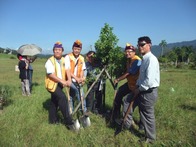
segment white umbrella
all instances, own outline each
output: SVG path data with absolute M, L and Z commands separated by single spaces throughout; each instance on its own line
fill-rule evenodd
M 27 44 L 20 46 L 18 50 L 17 51 L 19 54 L 29 56 L 34 56 L 40 53 L 41 53 L 42 49 L 36 45 L 34 44 Z

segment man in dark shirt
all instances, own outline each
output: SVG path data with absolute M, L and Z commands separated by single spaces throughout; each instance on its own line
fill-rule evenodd
M 86 96 L 87 110 L 90 111 L 91 111 L 95 113 L 95 114 L 102 113 L 101 107 L 102 105 L 102 99 L 101 84 L 101 80 L 100 78 L 90 91 L 87 97 Z M 91 85 L 92 85 L 96 78 L 99 73 L 100 63 L 101 62 L 96 62 L 95 52 L 93 51 L 89 51 L 86 56 L 87 62 L 84 64 L 86 64 L 87 74 L 87 88 L 89 89 Z

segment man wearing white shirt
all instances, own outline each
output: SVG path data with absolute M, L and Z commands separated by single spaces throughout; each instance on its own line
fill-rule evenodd
M 158 97 L 158 89 L 160 82 L 160 76 L 159 63 L 157 59 L 151 52 L 151 48 L 152 44 L 151 43 L 151 39 L 147 36 L 142 37 L 138 38 L 138 47 L 140 52 L 143 57 L 141 66 L 140 67 L 140 74 L 136 84 L 138 87 L 135 91 L 135 95 L 138 95 L 140 114 L 141 121 L 144 127 L 145 131 L 145 142 L 147 143 L 151 143 L 156 140 L 156 130 L 155 123 L 154 106 L 156 101 Z
M 46 71 L 46 77 L 45 82 L 46 88 L 51 94 L 51 101 L 49 111 L 49 123 L 53 124 L 58 123 L 57 113 L 57 109 L 59 106 L 59 108 L 62 113 L 65 120 L 65 124 L 69 127 L 75 124 L 74 123 L 72 119 L 72 118 L 69 113 L 69 107 L 66 95 L 65 94 L 63 91 L 63 89 L 66 85 L 68 88 L 71 84 L 70 67 L 69 60 L 65 60 L 65 58 L 61 56 L 64 50 L 61 43 L 60 42 L 56 42 L 54 45 L 53 49 L 54 55 L 48 59 L 45 65 Z
M 69 103 L 72 110 L 73 112 L 74 110 L 74 97 L 76 97 L 80 102 L 80 98 L 85 96 L 84 95 L 82 85 L 83 85 L 85 81 L 84 70 L 86 70 L 86 66 L 84 60 L 84 58 L 80 53 L 82 49 L 82 44 L 80 40 L 76 40 L 73 44 L 72 48 L 72 52 L 65 56 L 65 59 L 68 60 L 69 60 L 70 66 L 70 71 L 71 75 L 72 83 L 70 87 L 70 101 Z M 86 101 L 87 100 L 83 99 L 83 107 L 85 113 L 87 110 L 86 105 Z

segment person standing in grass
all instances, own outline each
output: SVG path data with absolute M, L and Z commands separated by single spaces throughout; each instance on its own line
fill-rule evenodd
M 32 91 L 32 82 L 33 72 L 33 68 L 31 64 L 31 60 L 29 60 L 29 83 L 30 91 Z
M 49 123 L 54 124 L 58 123 L 57 113 L 57 109 L 59 106 L 59 108 L 62 113 L 65 120 L 65 124 L 70 128 L 74 125 L 74 123 L 70 114 L 69 113 L 69 107 L 67 98 L 63 90 L 64 87 L 69 87 L 71 84 L 70 67 L 69 60 L 65 60 L 65 58 L 61 56 L 64 50 L 64 49 L 61 43 L 62 42 L 57 42 L 54 44 L 53 51 L 54 55 L 48 59 L 46 63 L 45 62 L 46 73 L 45 84 L 46 88 L 51 94 L 51 99 L 49 111 Z
M 138 94 L 139 104 L 140 116 L 142 124 L 143 124 L 145 132 L 145 140 L 143 140 L 147 143 L 151 143 L 156 140 L 156 130 L 155 123 L 154 106 L 156 101 L 158 97 L 158 88 L 160 84 L 160 74 L 159 63 L 157 59 L 151 52 L 151 47 L 152 45 L 151 40 L 148 36 L 145 36 L 138 38 L 138 47 L 140 52 L 143 57 L 142 62 L 140 69 L 140 74 L 137 83 L 138 88 L 134 91 L 137 96 Z
M 101 105 L 102 107 L 102 97 L 101 84 L 101 80 L 100 78 L 90 91 L 86 98 L 87 110 L 88 110 L 95 113 L 96 114 L 101 114 L 102 112 Z M 95 56 L 95 52 L 93 51 L 89 51 L 86 55 L 86 60 L 87 60 L 86 64 L 87 74 L 87 89 L 89 89 L 99 74 L 99 70 L 101 66 L 100 60 L 99 62 Z
M 32 63 L 34 62 L 37 57 L 35 56 L 32 57 L 28 56 L 27 57 L 27 58 L 29 62 L 29 83 L 30 91 L 32 91 L 32 87 L 33 85 L 32 81 L 33 77 L 33 68 L 31 64 Z
M 76 40 L 73 44 L 72 49 L 72 53 L 67 54 L 65 57 L 66 60 L 69 60 L 70 66 L 71 75 L 72 83 L 70 87 L 70 102 L 69 102 L 72 112 L 74 111 L 74 98 L 76 97 L 80 103 L 80 93 L 84 98 L 84 95 L 82 85 L 84 84 L 85 80 L 84 74 L 84 70 L 86 70 L 86 66 L 85 64 L 84 57 L 81 55 L 80 55 L 82 48 L 82 42 L 80 40 Z M 84 112 L 88 111 L 87 110 L 86 105 L 86 101 L 87 100 L 83 99 L 83 104 Z M 80 84 L 80 87 L 79 86 Z M 80 88 L 80 91 L 79 90 Z
M 123 114 L 125 115 L 126 109 L 127 111 L 128 106 L 132 99 L 134 94 L 134 91 L 136 87 L 136 82 L 138 78 L 139 74 L 139 70 L 141 63 L 141 59 L 136 55 L 136 51 L 135 47 L 128 43 L 127 42 L 125 49 L 125 53 L 127 60 L 127 69 L 126 71 L 123 75 L 118 78 L 114 80 L 114 84 L 116 84 L 120 81 L 125 79 L 126 77 L 127 81 L 127 82 L 121 86 L 119 88 L 117 92 L 116 96 L 114 100 L 113 116 L 112 121 L 113 119 L 113 123 L 117 117 L 118 118 L 120 115 L 120 111 L 123 98 L 124 97 L 127 95 L 127 96 L 124 100 L 124 110 Z M 130 114 L 125 124 L 125 126 L 129 129 L 131 126 L 133 121 L 132 119 L 132 115 Z
M 25 96 L 29 96 L 31 95 L 29 85 L 29 62 L 26 58 L 26 56 L 23 56 L 19 54 L 17 56 L 19 60 L 19 61 L 18 65 L 19 69 L 20 72 L 19 77 L 21 80 L 22 95 Z

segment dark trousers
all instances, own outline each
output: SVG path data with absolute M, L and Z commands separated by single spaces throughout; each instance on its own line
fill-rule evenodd
M 65 123 L 69 125 L 70 124 L 72 123 L 72 119 L 69 113 L 68 104 L 67 98 L 60 85 L 58 85 L 55 91 L 51 93 L 51 99 L 49 111 L 49 123 L 56 123 L 58 122 L 57 113 L 57 108 L 59 107 L 60 110 L 65 120 Z
M 33 70 L 29 70 L 29 86 L 31 92 L 32 90 L 32 80 L 33 74 Z
M 97 82 L 90 91 L 86 98 L 86 102 L 87 108 L 88 110 L 93 111 L 93 109 L 97 109 L 100 110 L 102 105 L 102 93 L 103 92 L 99 91 L 99 88 L 100 82 Z M 87 84 L 87 88 L 89 89 L 91 85 L 90 83 L 88 86 Z
M 131 92 L 131 91 L 128 86 L 128 83 L 126 83 L 121 86 L 119 88 L 117 92 L 116 96 L 114 100 L 114 107 L 113 112 L 114 110 L 113 114 L 115 115 L 113 115 L 113 119 L 117 118 L 118 116 L 119 118 L 121 106 L 124 95 L 125 96 Z

